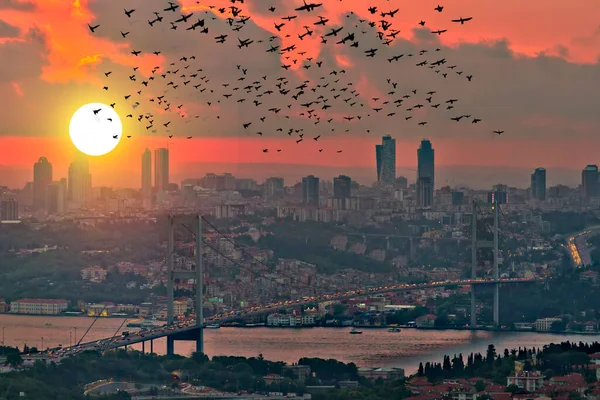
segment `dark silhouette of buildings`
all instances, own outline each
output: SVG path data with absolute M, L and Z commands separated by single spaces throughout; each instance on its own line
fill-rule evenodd
M 546 198 L 546 170 L 543 168 L 537 168 L 531 176 L 531 198 L 540 201 L 544 201 Z
M 142 156 L 142 165 L 141 188 L 141 193 L 144 200 L 150 199 L 152 196 L 152 154 L 150 150 L 146 148 Z
M 155 150 L 154 157 L 155 188 L 157 192 L 167 191 L 169 186 L 169 150 L 166 148 L 160 148 Z
M 0 200 L 0 221 L 14 221 L 18 220 L 18 202 L 13 198 L 8 198 Z
M 45 157 L 40 157 L 37 163 L 34 164 L 33 175 L 33 206 L 35 210 L 46 210 L 47 190 L 48 185 L 52 182 L 52 177 L 53 173 L 52 166 Z
M 396 140 L 389 135 L 382 136 L 382 145 L 376 145 L 377 179 L 379 183 L 386 185 L 393 185 L 396 177 Z
M 317 206 L 319 205 L 319 190 L 320 186 L 319 182 L 319 178 L 312 175 L 307 176 L 302 179 L 302 184 L 303 204 Z
M 582 184 L 583 196 L 586 200 L 598 196 L 598 184 L 599 186 L 598 177 L 598 165 L 587 165 L 582 172 Z
M 334 178 L 333 183 L 334 194 L 334 198 L 343 199 L 351 197 L 351 188 L 352 182 L 350 177 L 343 175 Z
M 419 207 L 430 207 L 433 202 L 435 168 L 435 154 L 430 141 L 426 139 L 422 139 L 420 148 L 417 151 L 418 164 L 417 177 L 417 202 Z

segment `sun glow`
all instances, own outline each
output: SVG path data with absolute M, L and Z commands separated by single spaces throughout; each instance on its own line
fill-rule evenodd
M 104 155 L 112 151 L 120 142 L 122 131 L 122 124 L 120 118 L 113 108 L 101 103 L 90 103 L 83 106 L 76 111 L 71 118 L 69 130 L 71 139 L 76 148 L 83 153 L 92 156 L 99 156 Z

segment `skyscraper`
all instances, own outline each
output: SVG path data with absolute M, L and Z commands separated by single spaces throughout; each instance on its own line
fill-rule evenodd
M 312 175 L 302 178 L 302 185 L 303 203 L 308 205 L 319 206 L 319 178 Z
M 378 182 L 385 185 L 393 185 L 396 177 L 396 140 L 389 135 L 382 136 L 382 145 L 376 145 L 376 152 L 377 174 Z
M 350 177 L 343 175 L 334 178 L 333 183 L 334 194 L 334 198 L 343 199 L 351 197 L 351 184 L 352 182 Z
M 417 195 L 418 205 L 421 207 L 430 207 L 433 201 L 434 185 L 435 167 L 434 158 L 435 160 L 434 150 L 430 141 L 426 139 L 422 139 L 420 148 L 417 151 L 418 164 L 417 179 Z
M 48 185 L 47 192 L 47 213 L 55 215 L 64 213 L 66 209 L 67 191 L 67 182 L 64 178 L 59 181 L 52 182 Z
M 147 199 L 151 198 L 152 190 L 152 155 L 150 150 L 146 148 L 142 156 L 142 165 L 141 188 L 142 199 Z
M 587 165 L 582 172 L 582 180 L 583 198 L 587 199 L 598 196 L 598 187 L 599 183 L 598 174 L 598 165 Z
M 166 191 L 168 187 L 169 183 L 169 150 L 166 148 L 160 148 L 155 150 L 154 157 L 155 188 L 157 192 Z
M 35 210 L 45 210 L 46 206 L 46 198 L 47 186 L 52 180 L 52 164 L 44 157 L 40 157 L 37 163 L 34 164 L 33 176 L 34 174 L 33 183 L 33 206 Z
M 8 198 L 0 200 L 0 221 L 14 221 L 18 220 L 18 201 L 14 198 Z
M 543 168 L 537 168 L 531 176 L 531 192 L 530 194 L 532 199 L 540 201 L 544 201 L 546 198 L 546 170 Z
M 86 205 L 91 199 L 91 176 L 89 172 L 89 163 L 87 159 L 82 156 L 70 164 L 68 171 L 68 200 L 76 207 L 81 207 Z

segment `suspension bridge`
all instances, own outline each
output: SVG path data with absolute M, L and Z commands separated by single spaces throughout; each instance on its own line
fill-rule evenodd
M 216 234 L 235 245 L 233 239 L 222 233 L 201 215 L 197 215 L 193 220 L 193 224 L 189 224 L 190 216 L 168 216 L 167 282 L 167 321 L 165 325 L 150 330 L 121 335 L 119 333 L 126 319 L 112 336 L 103 339 L 84 342 L 85 337 L 93 327 L 98 318 L 96 317 L 76 345 L 59 350 L 62 356 L 69 356 L 85 350 L 107 350 L 141 343 L 143 352 L 148 342 L 150 352 L 154 352 L 154 339 L 166 338 L 166 355 L 174 355 L 174 341 L 196 341 L 196 352 L 204 353 L 203 331 L 208 324 L 224 323 L 272 312 L 326 302 L 336 302 L 363 296 L 370 296 L 394 292 L 402 292 L 444 287 L 452 287 L 469 285 L 471 289 L 471 326 L 476 328 L 475 295 L 475 288 L 481 286 L 493 286 L 494 292 L 493 320 L 496 326 L 500 326 L 499 315 L 499 286 L 538 282 L 544 280 L 539 278 L 499 278 L 498 269 L 498 229 L 500 208 L 497 203 L 491 204 L 494 215 L 493 241 L 477 241 L 477 219 L 478 205 L 473 201 L 472 235 L 470 239 L 472 250 L 472 271 L 470 279 L 449 280 L 416 284 L 403 283 L 385 286 L 373 287 L 321 295 L 307 296 L 297 299 L 244 308 L 221 313 L 205 318 L 203 314 L 203 306 L 204 270 L 202 252 L 202 244 L 206 245 L 218 254 L 231 261 L 241 269 L 254 273 L 252 270 L 224 254 L 209 242 L 203 239 L 203 222 L 207 223 Z M 196 318 L 182 321 L 174 321 L 174 283 L 181 279 L 194 279 L 196 283 L 195 304 Z M 175 243 L 174 232 L 178 223 L 195 237 L 195 264 L 191 270 L 178 270 L 174 268 Z M 494 249 L 492 278 L 480 278 L 476 277 L 477 255 L 478 248 L 490 247 Z M 275 269 L 241 249 L 241 251 L 266 268 L 268 272 L 275 273 L 296 282 L 295 278 Z M 47 352 L 58 351 L 54 349 Z

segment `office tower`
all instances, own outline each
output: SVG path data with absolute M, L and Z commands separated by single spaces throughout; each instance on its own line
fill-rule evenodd
M 531 185 L 530 194 L 532 199 L 540 201 L 544 201 L 546 198 L 546 170 L 543 168 L 537 168 L 531 176 Z
M 155 188 L 157 192 L 160 192 L 168 190 L 169 182 L 169 150 L 166 148 L 160 148 L 155 150 L 154 157 Z
M 303 203 L 308 205 L 319 206 L 319 178 L 312 175 L 303 178 L 302 183 Z
M 582 172 L 582 182 L 583 198 L 587 199 L 598 196 L 598 187 L 599 183 L 598 180 L 598 165 L 587 165 Z
M 377 178 L 379 183 L 386 185 L 393 185 L 396 177 L 396 140 L 389 135 L 382 136 L 382 145 L 376 145 L 376 148 Z
M 142 156 L 141 184 L 141 189 L 142 199 L 147 199 L 151 198 L 152 192 L 152 155 L 150 150 L 146 148 Z
M 70 164 L 68 171 L 68 199 L 76 208 L 84 206 L 91 200 L 91 176 L 89 172 L 89 163 L 87 159 L 82 156 Z
M 453 206 L 462 205 L 464 202 L 464 192 L 458 191 L 453 191 L 451 195 L 451 201 Z
M 334 198 L 343 199 L 351 197 L 351 186 L 352 182 L 350 177 L 343 175 L 334 178 L 333 184 Z
M 48 184 L 52 181 L 52 164 L 44 157 L 40 157 L 37 163 L 34 164 L 33 179 L 33 206 L 35 210 L 45 210 L 46 206 L 46 193 Z
M 47 188 L 47 210 L 48 214 L 55 215 L 64 213 L 66 211 L 67 189 L 67 182 L 64 178 L 59 181 L 55 181 L 50 183 Z
M 418 206 L 423 207 L 430 207 L 433 201 L 435 168 L 434 157 L 434 150 L 430 141 L 426 139 L 422 139 L 420 148 L 417 151 L 418 164 L 417 177 L 417 198 Z
M 492 204 L 496 202 L 499 204 L 507 204 L 508 202 L 508 194 L 506 191 L 492 190 L 494 191 L 488 192 L 488 203 Z
M 399 176 L 401 177 L 396 178 L 395 182 L 397 190 L 398 189 L 407 189 L 408 187 L 408 181 L 406 177 L 403 176 Z
M 284 192 L 285 187 L 284 186 L 284 178 L 278 177 L 270 177 L 265 181 L 264 188 L 264 195 L 268 197 L 274 197 L 282 195 Z
M 18 204 L 15 198 L 7 198 L 0 201 L 0 221 L 14 221 L 18 220 Z

